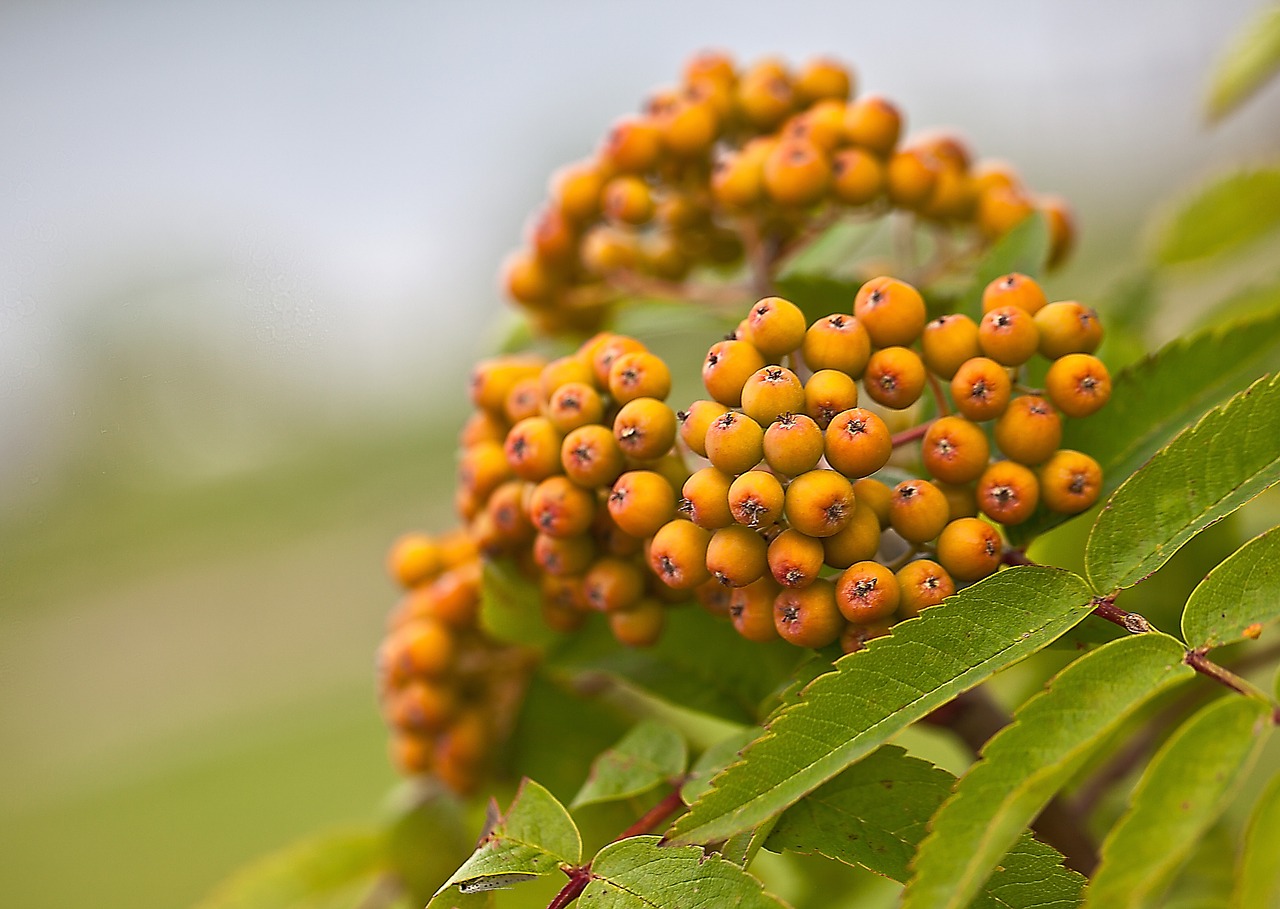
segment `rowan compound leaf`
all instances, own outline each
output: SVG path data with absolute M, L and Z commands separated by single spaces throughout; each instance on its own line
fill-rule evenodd
M 837 661 L 834 671 L 818 677 L 803 693 L 802 700 L 779 713 L 768 723 L 766 733 L 746 750 L 743 760 L 728 767 L 673 827 L 669 838 L 678 843 L 711 843 L 758 826 L 884 743 L 893 734 L 1004 668 L 1045 647 L 1089 614 L 1091 592 L 1083 580 L 1067 571 L 1038 566 L 1008 569 L 964 590 L 913 619 L 897 624 L 890 635 L 872 640 L 867 647 Z
M 577 865 L 581 860 L 581 839 L 576 826 L 566 810 L 548 791 L 533 781 L 524 779 L 509 809 L 481 841 L 472 855 L 439 889 L 429 905 L 434 909 L 454 906 L 469 896 L 503 888 L 553 872 L 565 865 Z
M 1190 647 L 1208 649 L 1259 636 L 1265 627 L 1280 621 L 1280 526 L 1267 531 L 1251 540 L 1212 570 L 1190 595 L 1182 617 L 1183 636 Z
M 736 909 L 785 909 L 786 903 L 764 891 L 760 882 L 734 863 L 695 847 L 660 846 L 657 836 L 643 836 L 624 839 L 604 847 L 591 863 L 591 880 L 577 903 L 585 909 Z
M 782 815 L 765 845 L 770 850 L 822 855 L 849 865 L 858 865 L 902 883 L 908 879 L 910 858 L 927 832 L 929 819 L 951 793 L 956 778 L 947 772 L 906 754 L 899 746 L 885 744 L 801 800 Z M 1024 833 L 970 906 L 978 909 L 1067 909 L 1078 905 L 1085 878 L 1063 866 L 1061 854 Z
M 1156 256 L 1163 265 L 1177 264 L 1235 251 L 1280 227 L 1280 168 L 1236 171 L 1203 188 L 1175 214 L 1160 236 Z
M 1280 8 L 1270 7 L 1260 11 L 1231 45 L 1214 74 L 1207 103 L 1208 114 L 1213 121 L 1219 119 L 1240 106 L 1280 70 Z
M 1276 845 L 1280 840 L 1280 774 L 1276 774 L 1269 782 L 1254 806 L 1244 836 L 1244 844 L 1236 880 L 1237 884 L 1232 903 L 1234 909 L 1252 909 L 1256 907 L 1280 905 L 1280 864 L 1276 860 Z
M 907 884 L 901 909 L 960 909 L 968 905 L 1025 828 L 1094 750 L 1127 716 L 1159 692 L 1194 673 L 1182 662 L 1185 650 L 1175 638 L 1153 633 L 1120 639 L 1079 658 L 1050 681 L 1046 690 L 1027 701 L 1015 716 L 1014 722 L 997 733 L 984 747 L 980 760 L 960 779 L 953 794 L 930 820 L 931 832 L 921 843 L 914 860 L 914 876 Z
M 1095 521 L 1085 548 L 1086 573 L 1098 591 L 1105 591 L 1132 586 L 1159 569 L 1188 540 L 1280 480 L 1280 375 L 1263 379 L 1204 416 L 1197 424 L 1178 435 L 1113 493 Z
M 1157 752 L 1134 790 L 1127 809 L 1108 834 L 1101 847 L 1101 862 L 1087 889 L 1085 906 L 1093 909 L 1117 906 L 1140 906 L 1157 897 L 1201 837 L 1216 820 L 1243 772 L 1265 741 L 1271 725 L 1266 722 L 1268 707 L 1257 700 L 1233 696 L 1218 699 L 1187 720 Z
M 645 719 L 638 723 L 615 745 L 597 757 L 586 781 L 574 799 L 571 807 L 575 808 L 592 803 L 621 800 L 642 794 L 683 774 L 688 758 L 686 742 L 675 729 L 658 721 Z

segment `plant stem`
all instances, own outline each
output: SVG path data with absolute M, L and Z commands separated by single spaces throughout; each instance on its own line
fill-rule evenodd
M 661 822 L 684 806 L 680 791 L 683 780 L 679 780 L 675 785 L 673 791 L 652 807 L 633 824 L 616 837 L 614 842 L 631 837 L 653 833 Z
M 930 420 L 892 436 L 891 443 L 894 448 L 919 440 L 924 436 L 934 421 Z

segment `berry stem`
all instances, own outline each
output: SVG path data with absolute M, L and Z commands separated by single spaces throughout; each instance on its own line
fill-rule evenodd
M 952 413 L 940 383 L 935 375 L 931 372 L 926 372 L 927 378 L 935 404 L 939 416 L 948 416 Z
M 591 880 L 590 865 L 586 865 L 574 868 L 565 869 L 565 873 L 569 876 L 570 880 L 548 905 L 546 909 L 564 909 L 580 896 Z
M 669 794 L 652 807 L 633 824 L 615 838 L 614 842 L 631 837 L 653 833 L 660 823 L 677 811 L 685 806 L 681 796 L 681 787 L 685 778 L 681 778 L 673 783 L 674 788 Z
M 891 437 L 891 443 L 894 448 L 902 446 L 921 439 L 935 420 L 930 420 L 896 434 Z

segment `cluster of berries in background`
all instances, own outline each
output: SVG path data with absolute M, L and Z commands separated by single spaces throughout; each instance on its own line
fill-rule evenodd
M 1100 466 L 1086 453 L 1061 448 L 1064 420 L 1088 418 L 1110 397 L 1110 377 L 1095 355 L 1103 331 L 1095 311 L 1075 301 L 1049 302 L 1037 281 L 1016 272 L 994 279 L 982 294 L 982 315 L 938 314 L 948 276 L 971 276 L 979 253 L 1037 211 L 1048 229 L 1048 267 L 1060 262 L 1074 242 L 1074 226 L 1063 202 L 1029 193 L 1008 165 L 980 161 L 955 137 L 937 134 L 902 141 L 901 111 L 881 96 L 854 96 L 851 72 L 826 59 L 793 71 L 772 58 L 740 70 L 721 53 L 691 59 L 677 88 L 656 93 L 641 113 L 618 121 L 595 156 L 561 170 L 523 248 L 505 266 L 504 286 L 543 345 L 569 355 L 512 354 L 478 363 L 469 383 L 473 412 L 462 430 L 454 506 L 461 526 L 441 536 L 408 533 L 391 548 L 389 570 L 404 590 L 379 655 L 379 692 L 397 766 L 465 794 L 482 780 L 511 730 L 537 657 L 529 648 L 497 642 L 484 630 L 482 606 L 491 570 L 524 587 L 546 626 L 568 635 L 589 622 L 605 623 L 620 646 L 647 647 L 661 640 L 671 608 L 701 608 L 725 620 L 746 640 L 848 652 L 997 570 L 1008 557 L 1005 529 L 1041 513 L 1076 514 L 1094 505 L 1103 487 Z M 773 293 L 779 273 L 806 245 L 847 224 L 885 219 L 930 237 L 933 260 L 902 272 L 921 282 L 931 300 L 906 281 L 884 276 L 850 286 L 844 310 L 811 320 L 799 306 Z M 674 368 L 635 338 L 609 330 L 617 303 L 640 296 L 749 307 L 733 331 L 710 346 L 700 368 L 706 396 L 678 409 L 669 404 Z M 892 270 L 861 262 L 845 274 Z
M 855 95 L 853 73 L 840 63 L 819 58 L 794 71 L 773 57 L 739 70 L 723 53 L 704 53 L 688 62 L 678 87 L 655 92 L 639 114 L 616 121 L 594 156 L 563 168 L 552 180 L 548 201 L 531 222 L 525 247 L 511 257 L 505 269 L 505 289 L 538 329 L 549 334 L 600 329 L 617 301 L 635 293 L 664 293 L 701 267 L 733 271 L 764 242 L 771 258 L 780 259 L 815 231 L 840 219 L 871 220 L 898 211 L 953 234 L 957 242 L 976 250 L 1005 234 L 1035 210 L 1044 213 L 1051 235 L 1050 268 L 1064 258 L 1075 240 L 1072 218 L 1061 198 L 1031 194 L 1007 163 L 975 160 L 969 148 L 953 135 L 934 133 L 902 141 L 904 117 L 898 106 L 877 94 Z

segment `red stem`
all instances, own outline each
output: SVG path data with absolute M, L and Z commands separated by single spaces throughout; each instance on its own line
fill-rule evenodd
M 683 801 L 680 792 L 680 787 L 678 784 L 674 790 L 651 808 L 634 823 L 615 838 L 615 842 L 626 838 L 644 835 L 650 833 L 664 820 L 673 813 L 683 807 Z
M 913 442 L 922 438 L 926 433 L 934 421 L 930 420 L 894 435 L 891 438 L 891 443 L 894 448 Z

